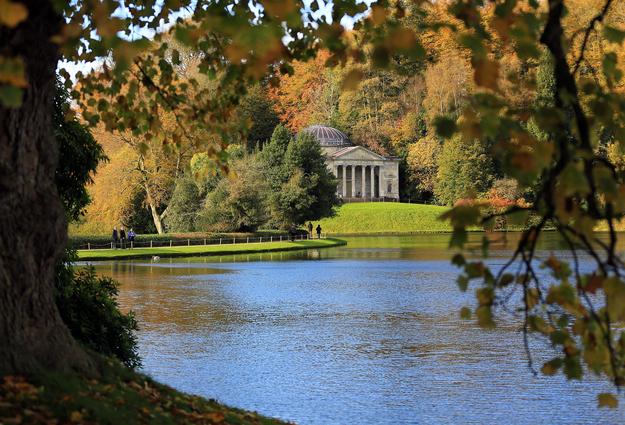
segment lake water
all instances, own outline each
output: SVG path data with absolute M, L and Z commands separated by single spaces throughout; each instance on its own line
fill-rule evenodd
M 582 382 L 570 382 L 562 377 L 534 376 L 529 369 L 517 317 L 502 316 L 498 328 L 488 331 L 458 317 L 461 307 L 474 305 L 474 292 L 461 293 L 454 282 L 459 270 L 449 262 L 452 252 L 446 248 L 449 235 L 419 235 L 411 236 L 349 237 L 347 246 L 322 250 L 215 258 L 167 259 L 155 263 L 138 261 L 98 264 L 97 270 L 122 282 L 119 301 L 122 308 L 135 310 L 140 324 L 139 341 L 144 373 L 179 390 L 217 400 L 225 404 L 300 424 L 570 424 L 606 424 L 625 423 L 625 399 L 618 409 L 597 409 L 597 393 L 613 390 L 608 381 L 587 375 Z M 490 235 L 494 238 L 491 264 L 497 267 L 510 255 L 511 244 L 499 235 Z M 549 236 L 541 245 L 543 256 L 563 247 Z M 531 342 L 540 358 L 554 353 L 538 340 Z

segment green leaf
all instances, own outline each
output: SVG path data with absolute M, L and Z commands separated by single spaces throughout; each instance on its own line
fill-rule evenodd
M 16 108 L 21 106 L 22 104 L 23 90 L 17 87 L 8 85 L 2 85 L 0 88 L 0 101 L 4 107 L 9 108 Z
M 545 364 L 541 369 L 541 371 L 544 375 L 551 376 L 555 375 L 559 369 L 560 368 L 561 368 L 563 363 L 562 359 L 558 358 L 556 358 L 546 363 Z
M 461 254 L 455 254 L 452 258 L 452 264 L 456 265 L 456 266 L 460 267 L 464 266 L 466 262 L 463 255 Z
M 437 117 L 434 122 L 434 124 L 436 127 L 437 134 L 445 138 L 451 138 L 457 130 L 457 126 L 455 121 L 449 118 L 445 117 Z
M 508 285 L 514 281 L 514 276 L 511 274 L 510 274 L 507 273 L 502 275 L 498 284 L 500 287 L 504 287 Z
M 603 34 L 606 39 L 611 42 L 621 44 L 625 38 L 625 31 L 622 31 L 612 27 L 606 25 L 606 26 L 603 27 Z
M 466 307 L 460 311 L 460 317 L 463 319 L 470 319 L 470 318 L 472 314 L 470 309 Z
M 598 399 L 599 403 L 598 407 L 609 407 L 614 408 L 618 407 L 618 401 L 614 396 L 609 393 L 602 393 L 598 395 Z
M 460 275 L 457 279 L 457 283 L 461 291 L 464 292 L 467 290 L 469 281 L 468 277 L 464 275 Z
M 449 248 L 457 247 L 461 249 L 463 248 L 468 239 L 468 235 L 467 231 L 463 228 L 457 228 L 454 228 L 451 239 L 450 238 Z

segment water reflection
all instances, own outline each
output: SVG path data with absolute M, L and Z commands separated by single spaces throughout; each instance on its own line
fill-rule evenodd
M 472 295 L 458 292 L 454 283 L 458 270 L 449 263 L 448 235 L 418 235 L 407 237 L 370 237 L 348 238 L 348 246 L 330 249 L 268 254 L 100 264 L 97 269 L 123 282 L 119 303 L 136 311 L 142 327 L 139 337 L 145 372 L 174 387 L 232 405 L 303 424 L 510 423 L 623 423 L 623 409 L 596 410 L 596 393 L 611 389 L 608 383 L 592 378 L 580 383 L 557 378 L 532 377 L 526 366 L 518 320 L 511 316 L 502 318 L 501 326 L 490 332 L 458 318 L 458 309 L 473 302 Z M 496 248 L 492 264 L 502 263 L 515 236 L 488 235 Z M 562 247 L 559 241 L 547 238 L 540 243 L 545 255 Z M 474 242 L 484 235 L 471 235 Z

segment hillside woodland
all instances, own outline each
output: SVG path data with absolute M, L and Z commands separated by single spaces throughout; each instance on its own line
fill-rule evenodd
M 343 131 L 356 144 L 383 155 L 397 155 L 400 159 L 401 198 L 450 205 L 468 196 L 487 200 L 495 212 L 516 203 L 522 205 L 533 202 L 534 194 L 508 177 L 492 150 L 501 135 L 495 133 L 465 141 L 459 134 L 446 140 L 437 131 L 436 117 L 445 117 L 462 125 L 469 125 L 465 111 L 471 98 L 478 90 L 471 62 L 471 51 L 451 29 L 460 27 L 460 20 L 449 13 L 447 2 L 432 2 L 425 14 L 414 13 L 406 3 L 397 17 L 403 26 L 413 29 L 426 52 L 419 59 L 396 53 L 384 68 L 372 61 L 364 63 L 334 56 L 322 49 L 313 60 L 293 62 L 292 73 L 281 73 L 278 66 L 270 78 L 248 89 L 240 104 L 228 119 L 233 134 L 225 142 L 200 132 L 193 135 L 194 143 L 165 152 L 158 145 L 131 136 L 128 131 L 110 134 L 101 123 L 94 131 L 95 138 L 103 147 L 111 162 L 101 164 L 90 191 L 93 202 L 84 218 L 72 224 L 70 231 L 76 234 L 105 234 L 115 224 L 124 224 L 141 233 L 203 231 L 248 231 L 260 228 L 277 228 L 316 219 L 320 214 L 302 214 L 314 199 L 333 205 L 331 179 L 319 166 L 314 175 L 326 180 L 315 194 L 310 193 L 310 171 L 294 165 L 285 165 L 290 171 L 278 171 L 293 135 L 310 125 L 326 124 Z M 500 89 L 512 106 L 520 108 L 553 106 L 555 91 L 554 60 L 546 47 L 536 55 L 522 55 L 499 37 L 492 37 L 489 48 L 499 61 Z M 600 11 L 600 4 L 590 0 L 567 1 L 569 12 L 563 19 L 564 31 L 572 41 L 568 57 L 577 58 L 584 44 L 580 77 L 603 80 L 602 53 L 613 52 L 618 63 L 623 63 L 625 52 L 598 34 L 584 40 L 581 33 Z M 595 150 L 619 164 L 623 163 L 621 149 L 608 129 L 600 129 Z M 177 44 L 178 62 L 185 78 L 201 78 L 192 72 L 199 55 Z M 486 32 L 499 33 L 503 24 L 495 14 L 495 4 L 487 3 L 482 12 Z M 215 147 L 228 147 L 224 153 L 230 157 L 232 170 L 225 177 L 215 160 L 209 158 Z M 610 10 L 603 22 L 618 27 L 624 26 L 625 6 L 618 2 Z M 172 141 L 176 140 L 174 117 L 161 111 L 161 123 Z M 356 45 L 362 37 L 357 28 L 342 35 L 346 42 Z M 287 137 L 284 129 L 277 130 L 285 145 L 278 148 L 272 136 L 280 123 L 291 131 Z M 537 137 L 545 137 L 532 119 L 522 124 Z M 344 86 L 348 74 L 361 79 L 354 91 Z M 218 80 L 203 79 L 206 90 L 218 90 Z M 432 22 L 445 22 L 447 26 L 431 27 Z M 613 90 L 623 92 L 622 81 Z M 399 33 L 396 43 L 406 42 Z M 337 61 L 343 66 L 327 67 Z

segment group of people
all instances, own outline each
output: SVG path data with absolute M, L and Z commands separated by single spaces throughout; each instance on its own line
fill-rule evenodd
M 127 243 L 126 239 L 128 236 L 128 241 L 130 244 L 130 248 L 132 248 L 135 240 L 136 235 L 132 228 L 126 233 L 123 226 L 118 233 L 116 225 L 114 227 L 112 233 L 113 244 L 113 248 L 117 250 L 118 244 L 123 249 L 127 248 Z
M 292 223 L 289 232 L 291 239 L 291 241 L 295 241 L 295 240 L 297 233 L 297 227 L 295 223 Z M 313 225 L 310 221 L 307 227 L 311 239 L 314 238 L 313 233 Z M 318 239 L 322 238 L 321 237 L 321 233 L 322 229 L 320 225 L 318 225 L 316 229 Z

